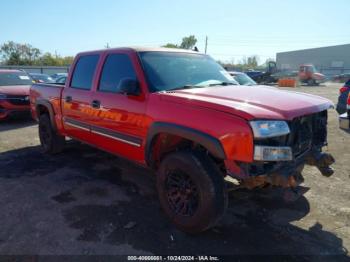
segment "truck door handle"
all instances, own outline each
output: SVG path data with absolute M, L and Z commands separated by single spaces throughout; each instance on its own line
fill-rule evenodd
M 65 102 L 72 102 L 72 97 L 70 96 L 66 96 L 65 98 Z
M 91 104 L 92 107 L 95 108 L 100 108 L 100 101 L 96 100 L 93 100 Z

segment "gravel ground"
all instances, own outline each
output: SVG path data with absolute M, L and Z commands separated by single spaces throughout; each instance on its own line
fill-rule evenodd
M 178 231 L 169 224 L 160 209 L 155 190 L 153 173 L 126 161 L 77 142 L 70 141 L 64 153 L 54 156 L 48 156 L 40 153 L 37 124 L 28 119 L 13 120 L 0 123 L 0 255 L 49 254 L 63 255 L 82 254 L 212 254 L 218 255 L 239 254 L 301 255 L 343 255 L 331 258 L 341 260 L 346 259 L 350 245 L 350 148 L 349 143 L 350 134 L 342 131 L 338 127 L 337 113 L 333 109 L 329 115 L 329 145 L 327 149 L 336 157 L 335 174 L 329 178 L 322 177 L 315 167 L 307 167 L 304 171 L 305 182 L 303 186 L 307 192 L 293 204 L 284 202 L 279 191 L 238 191 L 230 194 L 230 202 L 227 214 L 219 226 L 198 236 L 189 236 Z M 301 87 L 296 90 L 326 97 L 336 102 L 340 84 L 328 84 L 317 87 Z

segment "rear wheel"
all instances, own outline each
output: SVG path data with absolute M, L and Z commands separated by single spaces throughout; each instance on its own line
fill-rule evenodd
M 40 116 L 39 121 L 39 136 L 41 144 L 42 150 L 45 153 L 51 154 L 55 154 L 60 152 L 63 150 L 65 142 L 65 137 L 57 134 L 55 130 L 53 129 L 49 115 L 45 114 L 44 114 Z
M 316 86 L 316 81 L 313 79 L 309 79 L 308 81 L 308 85 L 311 86 Z
M 172 153 L 165 157 L 160 166 L 157 176 L 157 188 L 161 206 L 167 216 L 176 227 L 185 232 L 190 233 L 198 233 L 206 230 L 215 225 L 224 214 L 227 204 L 227 194 L 224 181 L 222 174 L 214 163 L 208 156 L 203 153 L 187 151 L 181 151 Z

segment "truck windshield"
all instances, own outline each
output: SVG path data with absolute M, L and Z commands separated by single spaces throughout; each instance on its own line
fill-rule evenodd
M 33 84 L 32 80 L 30 78 L 26 73 L 22 72 L 11 72 L 1 73 L 0 71 L 0 86 L 4 86 L 21 85 L 29 85 Z
M 151 92 L 165 91 L 174 89 L 189 88 L 195 88 L 226 84 L 239 85 L 228 72 L 210 57 L 202 54 L 174 52 L 152 52 L 140 52 L 140 57 L 146 76 L 149 86 Z
M 312 73 L 318 73 L 317 69 L 312 65 L 308 67 L 308 71 Z

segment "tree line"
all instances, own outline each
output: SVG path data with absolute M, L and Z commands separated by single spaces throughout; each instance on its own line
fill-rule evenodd
M 221 64 L 225 69 L 235 71 L 246 71 L 250 69 L 253 69 L 262 70 L 266 68 L 268 62 L 272 60 L 273 59 L 267 59 L 263 64 L 259 64 L 260 60 L 259 56 L 255 55 L 251 55 L 253 56 L 244 57 L 236 63 L 233 58 L 231 61 L 224 61 L 218 60 L 217 62 Z M 179 44 L 171 43 L 167 43 L 161 47 L 174 48 L 191 49 L 195 49 L 196 47 L 197 40 L 195 36 L 193 35 L 189 35 L 191 36 L 183 37 L 181 43 Z
M 73 62 L 74 56 L 66 56 L 54 55 L 48 52 L 43 53 L 40 49 L 36 48 L 29 44 L 15 43 L 17 42 L 9 41 L 0 46 L 0 51 L 1 63 L 5 65 L 23 65 L 36 66 L 34 65 L 41 66 L 68 66 Z
M 68 66 L 73 62 L 74 56 L 66 56 L 54 55 L 48 52 L 43 53 L 40 49 L 36 48 L 29 44 L 25 44 L 8 41 L 0 46 L 0 63 L 6 65 L 17 65 L 50 66 Z M 245 57 L 236 63 L 232 58 L 232 61 L 218 61 L 222 66 L 229 70 L 245 71 L 249 69 L 261 69 L 265 68 L 267 63 L 270 59 L 266 60 L 264 64 L 259 65 L 260 60 L 258 56 L 254 55 L 254 56 Z M 168 43 L 162 46 L 163 47 L 171 48 L 196 49 L 197 39 L 193 34 L 186 37 L 183 37 L 181 43 Z

